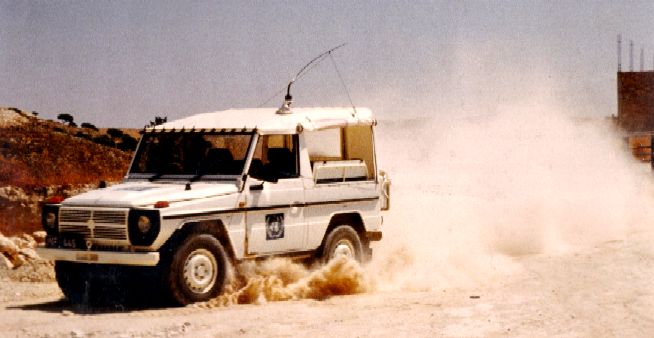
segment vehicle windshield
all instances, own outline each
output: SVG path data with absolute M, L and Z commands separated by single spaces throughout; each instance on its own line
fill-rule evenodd
M 187 178 L 196 179 L 202 178 L 225 179 L 233 179 L 242 174 L 246 157 L 253 133 L 209 133 L 187 132 L 165 132 L 148 134 L 143 136 L 129 172 L 129 178 L 148 178 L 152 179 L 162 177 L 174 179 L 183 179 Z

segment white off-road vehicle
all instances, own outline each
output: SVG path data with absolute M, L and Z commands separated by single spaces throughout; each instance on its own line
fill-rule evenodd
M 342 254 L 364 262 L 372 254 L 370 242 L 382 239 L 380 211 L 388 209 L 390 182 L 382 171 L 377 171 L 373 128 L 377 124 L 370 109 L 361 108 L 290 108 L 290 101 L 280 108 L 236 109 L 197 115 L 145 129 L 124 182 L 61 200 L 52 200 L 42 209 L 42 223 L 47 233 L 46 244 L 37 251 L 44 258 L 54 260 L 57 280 L 65 295 L 73 302 L 85 302 L 96 293 L 107 291 L 109 280 L 125 287 L 147 279 L 150 291 L 158 287 L 177 304 L 184 304 L 211 299 L 221 293 L 230 265 L 246 260 L 277 256 L 313 258 L 325 261 Z M 115 272 L 119 269 L 133 271 L 156 278 L 131 277 L 118 281 Z

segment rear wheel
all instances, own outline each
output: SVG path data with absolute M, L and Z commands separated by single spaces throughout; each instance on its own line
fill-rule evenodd
M 229 264 L 223 247 L 215 237 L 207 234 L 196 235 L 187 237 L 173 254 L 166 276 L 166 281 L 171 298 L 175 303 L 182 305 L 209 300 L 219 295 L 223 290 L 227 275 Z
M 361 241 L 356 231 L 350 225 L 340 225 L 333 229 L 326 238 L 322 250 L 321 258 L 323 263 L 326 263 L 332 259 L 340 256 L 344 256 L 362 262 L 363 256 L 363 250 Z

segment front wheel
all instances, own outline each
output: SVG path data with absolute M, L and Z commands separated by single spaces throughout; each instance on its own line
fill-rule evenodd
M 207 301 L 219 295 L 222 291 L 227 277 L 228 261 L 223 246 L 215 237 L 207 234 L 192 235 L 183 241 L 174 254 L 167 272 L 167 283 L 170 295 L 173 301 L 181 306 L 196 302 Z
M 323 263 L 326 263 L 332 259 L 340 256 L 344 256 L 362 262 L 363 254 L 362 243 L 356 231 L 351 227 L 347 225 L 342 225 L 333 229 L 329 234 L 325 240 L 322 250 L 321 258 Z
M 91 264 L 62 261 L 56 261 L 54 267 L 56 279 L 59 286 L 65 296 L 72 304 L 81 305 L 100 305 L 125 304 L 128 299 L 129 282 L 130 280 L 126 272 L 122 267 L 116 266 Z
M 89 303 L 90 297 L 90 282 L 88 279 L 82 266 L 74 263 L 61 261 L 56 261 L 54 268 L 57 282 L 64 295 L 71 303 L 76 304 Z

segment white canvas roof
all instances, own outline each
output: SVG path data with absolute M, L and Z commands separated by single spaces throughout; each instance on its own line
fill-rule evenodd
M 173 121 L 151 128 L 147 128 L 147 131 L 160 130 L 181 130 L 182 128 L 186 130 L 213 129 L 219 130 L 224 129 L 244 129 L 248 130 L 257 129 L 260 134 L 288 134 L 297 133 L 298 129 L 307 131 L 353 125 L 373 125 L 375 121 L 371 110 L 367 108 L 356 108 L 356 115 L 352 107 L 336 108 L 291 108 L 290 113 L 282 114 L 277 113 L 278 108 L 232 109 L 221 111 L 199 114 Z

